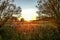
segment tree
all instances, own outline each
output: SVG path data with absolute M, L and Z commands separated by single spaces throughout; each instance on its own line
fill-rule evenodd
M 0 26 L 1 26 L 6 23 L 7 20 L 12 17 L 15 13 L 16 12 L 16 15 L 19 14 L 21 15 L 21 7 L 15 7 L 17 6 L 12 3 L 13 2 L 15 1 L 13 0 L 2 0 L 4 1 L 1 0 L 0 3 L 1 1 L 0 5 L 1 3 L 0 8 Z M 16 9 L 17 9 L 18 10 L 16 10 Z
M 39 10 L 38 12 L 40 13 L 41 12 L 45 14 L 46 14 L 50 15 L 50 13 L 52 17 L 55 18 L 57 23 L 58 27 L 60 27 L 60 6 L 59 8 L 60 5 L 57 4 L 60 2 L 59 0 L 38 0 L 38 5 L 37 6 Z M 42 7 L 42 12 L 41 10 Z
M 37 7 L 39 11 L 37 11 L 37 12 L 39 16 L 38 15 L 39 19 L 45 17 L 50 17 L 51 15 L 52 14 L 47 14 L 45 7 L 47 3 L 48 0 L 39 0 L 37 1 L 38 5 L 35 7 Z

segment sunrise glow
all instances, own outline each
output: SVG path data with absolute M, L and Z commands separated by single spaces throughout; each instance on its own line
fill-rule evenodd
M 36 20 L 36 16 L 37 16 L 36 10 L 32 9 L 24 9 L 22 12 L 22 18 L 25 18 L 23 19 L 29 21 L 32 20 Z

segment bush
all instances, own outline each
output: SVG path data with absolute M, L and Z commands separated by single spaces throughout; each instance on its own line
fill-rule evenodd
M 8 25 L 4 25 L 4 26 L 0 28 L 0 34 L 3 40 L 18 40 L 19 35 L 18 34 L 14 28 L 12 27 L 14 26 Z
M 43 26 L 38 26 L 35 30 L 36 30 L 35 32 L 37 32 L 36 35 L 34 36 L 36 40 L 38 38 L 38 40 L 60 40 L 60 33 L 59 33 L 58 28 L 53 26 L 53 25 L 51 25 L 50 23 L 44 23 Z M 44 26 L 44 27 L 43 26 Z M 39 28 L 38 28 L 39 27 Z

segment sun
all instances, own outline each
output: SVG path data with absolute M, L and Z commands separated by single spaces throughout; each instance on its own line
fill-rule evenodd
M 36 16 L 37 16 L 36 10 L 32 9 L 26 9 L 22 11 L 22 13 L 21 17 L 25 19 L 24 20 L 28 21 L 32 20 L 36 20 Z

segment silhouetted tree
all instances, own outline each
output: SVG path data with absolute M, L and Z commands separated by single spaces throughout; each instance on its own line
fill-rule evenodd
M 59 11 L 60 7 L 59 8 L 60 5 L 58 5 L 60 1 L 58 0 L 38 0 L 38 6 L 37 4 L 38 10 L 39 8 L 38 14 L 42 13 L 50 15 L 50 13 L 52 17 L 55 18 L 59 28 L 60 26 L 60 9 Z
M 18 15 L 16 14 L 20 14 L 19 17 L 21 14 L 21 7 L 15 7 L 17 6 L 12 3 L 13 2 L 15 1 L 13 0 L 2 0 L 4 1 L 1 0 L 0 3 L 1 1 L 0 6 L 0 26 L 1 26 L 6 23 L 6 21 L 10 18 L 15 14 Z

